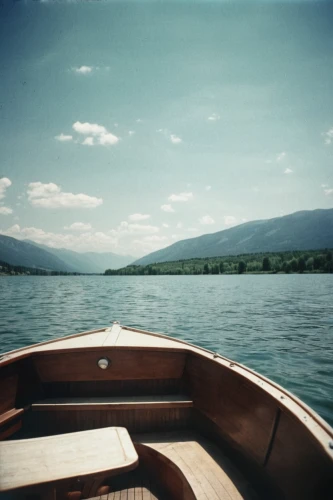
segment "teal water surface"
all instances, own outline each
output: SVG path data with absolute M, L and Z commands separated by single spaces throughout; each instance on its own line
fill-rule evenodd
M 82 331 L 107 326 L 114 320 L 119 320 L 122 324 L 164 333 L 210 349 L 244 364 L 254 369 L 282 385 L 305 401 L 332 425 L 333 421 L 333 275 L 275 275 L 211 276 L 157 276 L 111 277 L 95 276 L 47 277 L 0 277 L 0 351 L 4 352 L 34 343 Z

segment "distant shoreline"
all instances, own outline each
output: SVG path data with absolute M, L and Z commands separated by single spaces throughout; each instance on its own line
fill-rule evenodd
M 294 274 L 333 274 L 333 252 L 330 248 L 320 250 L 275 252 L 237 255 L 220 257 L 195 258 L 176 261 L 171 261 L 149 264 L 144 266 L 132 264 L 119 269 L 108 269 L 103 273 L 92 273 L 59 271 L 13 265 L 0 260 L 0 276 L 30 276 L 34 275 L 51 276 L 133 276 L 180 275 L 241 275 Z
M 333 272 L 333 254 L 331 249 L 322 249 L 318 250 L 274 252 L 234 255 L 215 257 L 194 258 L 175 261 L 159 262 L 146 265 L 138 265 L 132 264 L 120 269 L 115 270 L 109 269 L 105 271 L 105 275 L 203 275 L 266 274 L 295 274 L 299 273 L 318 274 L 325 274 Z

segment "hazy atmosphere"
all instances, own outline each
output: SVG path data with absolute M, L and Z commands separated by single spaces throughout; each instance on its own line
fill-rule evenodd
M 110 251 L 139 257 L 179 240 L 224 229 L 248 220 L 274 217 L 306 209 L 333 207 L 333 69 L 332 2 L 317 1 L 205 2 L 161 2 L 85 2 L 19 1 L 4 3 L 0 12 L 0 53 L 2 73 L 0 81 L 0 233 L 13 237 L 80 251 Z

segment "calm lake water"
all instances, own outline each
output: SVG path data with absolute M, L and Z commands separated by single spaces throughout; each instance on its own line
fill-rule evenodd
M 244 364 L 276 381 L 300 397 L 332 425 L 333 415 L 333 275 L 308 275 L 238 276 L 183 276 L 119 277 L 115 276 L 45 277 L 0 277 L 0 353 L 30 344 L 69 334 L 110 325 L 112 321 L 119 320 L 122 324 L 168 334 L 220 353 Z

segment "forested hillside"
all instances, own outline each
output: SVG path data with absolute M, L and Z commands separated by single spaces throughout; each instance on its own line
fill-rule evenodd
M 231 256 L 211 258 L 182 260 L 177 261 L 152 264 L 145 266 L 135 265 L 131 265 L 119 270 L 113 270 L 109 269 L 105 271 L 105 275 L 188 275 L 211 274 L 233 274 L 256 273 L 332 273 L 333 269 L 332 250 L 326 250 L 306 251 L 301 251 L 270 253 L 246 254 L 235 256 Z

